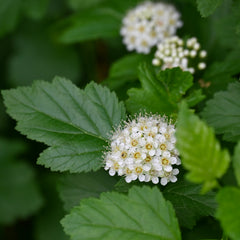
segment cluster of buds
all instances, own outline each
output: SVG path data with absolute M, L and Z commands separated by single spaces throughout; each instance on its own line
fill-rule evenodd
M 163 42 L 157 45 L 157 50 L 155 54 L 155 58 L 153 59 L 152 64 L 156 66 L 161 66 L 162 71 L 167 68 L 180 67 L 184 71 L 188 71 L 193 74 L 197 69 L 201 70 L 205 69 L 206 65 L 203 59 L 207 56 L 207 52 L 205 50 L 201 50 L 201 46 L 195 37 L 188 39 L 185 41 L 176 36 L 174 36 L 164 40 Z
M 157 115 L 149 116 L 141 116 L 129 122 L 126 122 L 123 128 L 119 129 L 112 135 L 111 144 L 105 154 L 104 157 L 105 170 L 108 170 L 111 177 L 117 173 L 120 176 L 124 176 L 127 183 L 138 179 L 141 182 L 147 182 L 151 181 L 155 184 L 162 183 L 160 184 L 165 185 L 169 182 L 176 182 L 179 171 L 174 165 L 180 165 L 181 162 L 178 156 L 179 154 L 175 147 L 176 139 L 174 135 L 175 131 L 175 126 L 165 118 Z
M 139 53 L 149 53 L 151 48 L 161 41 L 167 37 L 175 35 L 177 28 L 181 27 L 182 23 L 180 20 L 180 15 L 173 5 L 162 3 L 158 3 L 146 2 L 139 5 L 135 8 L 129 11 L 123 20 L 123 25 L 121 29 L 121 34 L 123 37 L 123 41 L 129 51 L 135 50 Z

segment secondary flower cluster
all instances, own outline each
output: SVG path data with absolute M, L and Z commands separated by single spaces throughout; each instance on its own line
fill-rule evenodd
M 173 124 L 169 123 L 165 117 L 161 117 L 157 115 L 151 116 L 140 116 L 134 120 L 125 124 L 124 128 L 118 129 L 113 135 L 111 141 L 111 145 L 105 154 L 104 158 L 105 170 L 108 170 L 111 177 L 117 173 L 120 176 L 125 176 L 125 180 L 129 183 L 137 179 L 141 182 L 147 182 L 151 181 L 155 184 L 159 183 L 159 179 L 162 185 L 166 185 L 169 181 L 176 182 L 179 171 L 174 165 L 180 165 L 181 161 L 178 157 L 179 153 L 175 147 L 176 139 L 174 135 L 175 131 L 175 128 Z
M 158 3 L 146 2 L 139 5 L 135 8 L 129 11 L 125 18 L 123 20 L 123 25 L 121 29 L 121 34 L 123 37 L 123 41 L 126 45 L 128 50 L 130 51 L 135 49 L 138 53 L 144 53 L 146 54 L 150 52 L 151 47 L 162 41 L 166 37 L 175 35 L 176 29 L 182 26 L 182 22 L 180 20 L 180 15 L 173 5 L 162 3 Z
M 203 61 L 207 54 L 206 51 L 202 50 L 200 45 L 196 38 L 190 38 L 185 41 L 176 36 L 165 39 L 162 43 L 158 43 L 156 54 L 155 52 L 155 57 L 152 62 L 154 66 L 161 66 L 162 70 L 167 68 L 180 67 L 184 71 L 188 71 L 193 74 L 196 70 L 196 69 L 201 70 L 205 68 L 206 66 L 205 62 Z

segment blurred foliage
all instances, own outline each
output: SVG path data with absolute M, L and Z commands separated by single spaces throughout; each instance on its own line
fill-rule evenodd
M 184 98 L 189 107 L 195 106 L 196 113 L 201 112 L 203 116 L 219 135 L 210 141 L 220 141 L 221 145 L 229 147 L 229 152 L 233 153 L 233 146 L 223 140 L 238 141 L 239 105 L 238 101 L 240 68 L 240 2 L 236 0 L 172 0 L 166 1 L 173 3 L 181 13 L 184 26 L 177 32 L 180 37 L 197 36 L 204 49 L 208 50 L 207 67 L 203 75 L 196 75 L 192 80 L 188 73 L 183 73 L 176 69 L 160 74 L 153 68 L 148 68 L 151 62 L 153 51 L 148 56 L 127 52 L 119 34 L 122 18 L 128 10 L 138 4 L 140 0 L 23 0 L 0 0 L 0 90 L 21 86 L 29 86 L 36 80 L 51 81 L 55 75 L 71 79 L 78 86 L 83 88 L 91 81 L 104 84 L 116 92 L 119 99 L 126 101 L 129 112 L 135 113 L 142 106 L 147 106 L 150 112 L 166 112 L 172 109 L 177 113 L 179 102 Z M 74 174 L 59 178 L 57 174 L 36 166 L 36 160 L 45 145 L 27 141 L 14 130 L 15 122 L 8 117 L 1 96 L 0 101 L 0 225 L 0 239 L 9 240 L 61 240 L 70 239 L 63 232 L 60 220 L 71 207 L 76 205 L 82 198 L 99 196 L 101 191 L 110 191 L 117 180 L 106 175 L 99 177 L 102 173 L 96 172 L 93 181 L 89 181 L 89 173 Z M 216 197 L 220 207 L 216 214 L 218 222 L 213 218 L 216 205 L 214 200 L 215 192 L 211 191 L 203 196 L 198 193 L 202 186 L 184 182 L 184 190 L 179 186 L 180 182 L 175 187 L 170 185 L 163 192 L 163 196 L 172 202 L 178 218 L 184 240 L 201 239 L 221 239 L 222 233 L 219 222 L 226 233 L 234 239 L 239 239 L 239 231 L 232 218 L 239 218 L 239 190 L 236 186 L 232 188 L 223 188 Z M 226 185 L 237 185 L 232 179 L 235 175 L 239 184 L 239 142 L 235 149 L 234 161 L 219 184 Z M 193 129 L 202 120 L 193 118 L 193 123 L 187 118 L 187 114 L 181 117 L 185 122 L 186 134 L 190 132 L 189 125 Z M 169 92 L 165 85 L 160 87 L 161 79 L 168 79 L 167 86 L 171 86 L 174 90 Z M 109 96 L 104 90 L 99 91 L 107 104 L 107 96 L 116 99 L 113 95 Z M 204 131 L 195 136 L 195 142 L 204 136 Z M 178 79 L 177 85 L 170 85 L 173 77 Z M 79 141 L 66 144 L 79 147 Z M 181 207 L 185 202 L 189 203 L 190 209 Z M 93 106 L 95 94 L 90 93 Z M 101 116 L 103 109 L 95 107 Z M 72 111 L 70 105 L 65 105 L 65 109 Z M 226 199 L 225 195 L 231 195 L 235 198 Z M 130 197 L 120 196 L 128 202 Z M 52 94 L 56 93 L 58 89 L 53 87 Z M 30 123 L 25 121 L 25 127 L 30 127 Z M 63 146 L 53 146 L 59 151 Z M 154 104 L 149 103 L 146 99 L 154 100 Z M 29 99 L 37 98 L 33 93 Z M 103 135 L 106 130 L 99 128 Z M 149 80 L 155 80 L 149 86 Z M 219 113 L 218 104 L 222 106 Z M 95 111 L 91 118 L 95 119 Z M 231 112 L 226 117 L 225 112 Z M 227 222 L 223 216 L 228 216 Z M 152 75 L 148 80 L 147 74 Z M 201 139 L 200 144 L 206 143 Z M 182 89 L 182 82 L 186 83 Z M 228 213 L 235 212 L 235 216 Z

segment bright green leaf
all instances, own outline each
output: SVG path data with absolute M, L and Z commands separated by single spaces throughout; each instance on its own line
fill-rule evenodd
M 216 9 L 223 1 L 224 0 L 197 0 L 197 5 L 198 9 L 201 14 L 202 17 L 207 17 L 213 13 Z
M 156 76 L 153 70 L 146 64 L 141 64 L 139 70 L 139 79 L 142 85 L 142 89 L 137 89 L 133 88 L 128 91 L 129 98 L 126 103 L 129 111 L 133 113 L 137 112 L 141 109 L 148 112 L 157 113 L 155 112 L 169 114 L 177 110 L 177 105 L 181 98 L 185 93 L 192 85 L 192 76 L 189 72 L 184 72 L 178 68 L 171 69 L 167 69 L 164 71 L 162 71 Z
M 225 233 L 227 235 L 233 240 L 239 240 L 240 238 L 240 227 L 239 229 L 240 223 L 240 191 L 238 188 L 230 187 L 224 187 L 226 188 L 221 189 L 217 195 L 218 208 L 216 214 L 217 219 L 219 219 Z
M 234 152 L 233 161 L 233 165 L 236 178 L 239 186 L 240 186 L 240 141 L 239 141 L 235 148 Z
M 201 186 L 199 185 L 193 184 L 186 181 L 178 181 L 178 182 L 167 186 L 163 191 L 164 197 L 171 202 L 176 212 L 180 225 L 188 228 L 192 228 L 196 223 L 199 218 L 203 216 L 213 216 L 216 208 L 215 194 L 213 192 L 209 192 L 204 195 L 200 194 Z
M 202 115 L 209 125 L 215 128 L 217 134 L 224 134 L 223 137 L 225 140 L 232 141 L 238 141 L 240 138 L 240 105 L 238 100 L 240 99 L 240 82 L 236 82 L 230 84 L 227 91 L 222 91 L 215 94 L 213 99 L 208 101 Z
M 176 240 L 181 239 L 178 223 L 172 206 L 169 202 L 164 200 L 163 196 L 157 188 L 150 188 L 146 186 L 142 188 L 138 187 L 134 187 L 130 189 L 128 196 L 114 192 L 101 194 L 100 200 L 91 198 L 82 200 L 80 206 L 74 208 L 70 214 L 65 217 L 62 221 L 66 233 L 70 235 L 72 240 L 83 239 L 96 239 L 108 240 L 112 239 L 153 240 L 161 239 Z
M 71 43 L 78 42 L 95 39 L 99 38 L 103 38 L 114 37 L 119 35 L 121 20 L 122 16 L 114 10 L 109 8 L 95 8 L 87 10 L 79 14 L 61 22 L 58 27 L 60 32 L 59 35 L 59 41 L 66 43 Z
M 20 160 L 16 155 L 22 152 L 22 143 L 3 139 L 0 139 L 0 145 L 1 153 L 0 162 L 1 166 L 0 171 L 0 224 L 8 224 L 13 223 L 16 219 L 29 217 L 37 211 L 41 207 L 43 200 L 34 177 L 34 172 L 32 168 L 26 163 Z M 9 148 L 6 144 L 8 144 Z
M 227 150 L 222 150 L 218 141 L 216 140 L 213 129 L 209 127 L 195 115 L 188 110 L 186 104 L 182 103 L 180 109 L 178 119 L 176 136 L 177 138 L 177 147 L 180 152 L 181 157 L 183 166 L 190 172 L 187 175 L 188 180 L 195 183 L 203 183 L 203 192 L 209 191 L 209 190 L 217 185 L 217 178 L 220 178 L 226 171 L 228 167 L 230 160 L 229 154 Z
M 92 173 L 73 174 L 65 176 L 61 179 L 61 182 L 58 189 L 59 189 L 60 196 L 64 204 L 64 208 L 68 211 L 73 207 L 79 204 L 81 199 L 91 197 L 98 197 L 103 192 L 109 191 L 113 189 L 114 185 L 116 182 L 115 178 L 110 176 L 106 171 L 102 170 L 103 171 L 91 172 Z

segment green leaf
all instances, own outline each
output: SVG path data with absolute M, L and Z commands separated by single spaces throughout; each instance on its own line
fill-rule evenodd
M 201 14 L 202 17 L 207 17 L 213 13 L 216 9 L 223 1 L 224 0 L 197 0 L 197 5 L 198 9 Z
M 146 64 L 142 64 L 139 68 L 139 79 L 142 85 L 142 89 L 137 89 L 133 88 L 128 91 L 129 98 L 126 103 L 128 109 L 131 113 L 135 113 L 139 111 L 139 109 L 154 113 L 158 112 L 159 113 L 171 114 L 172 112 L 177 111 L 177 105 L 181 98 L 185 93 L 192 85 L 192 75 L 188 72 L 183 72 L 180 68 L 168 69 L 161 71 L 157 77 L 153 70 L 150 66 Z
M 20 218 L 24 218 L 28 217 L 32 215 L 42 206 L 43 200 L 36 182 L 33 169 L 26 163 L 18 159 L 17 155 L 23 151 L 22 143 L 3 139 L 0 139 L 0 145 L 1 153 L 0 162 L 1 166 L 0 171 L 0 224 L 9 224 Z M 12 148 L 8 147 L 5 149 L 7 143 Z
M 149 56 L 141 54 L 134 54 L 136 53 L 127 55 L 113 63 L 110 69 L 108 79 L 106 80 L 108 85 L 112 89 L 118 88 L 130 81 L 136 80 L 138 77 L 138 67 L 140 63 L 148 59 L 150 57 Z
M 104 240 L 109 239 L 127 239 L 138 240 L 145 239 L 152 240 L 163 239 L 176 240 L 181 239 L 178 223 L 173 209 L 170 203 L 164 200 L 163 196 L 157 188 L 150 188 L 145 186 L 144 188 L 136 187 L 130 189 L 128 196 L 114 192 L 101 194 L 100 200 L 91 198 L 82 200 L 80 206 L 73 209 L 71 213 L 62 220 L 65 232 L 70 235 L 72 240 L 83 239 L 100 239 Z
M 59 23 L 58 27 L 59 35 L 58 37 L 61 42 L 66 43 L 72 43 L 95 39 L 102 38 L 114 37 L 119 35 L 121 21 L 122 15 L 118 12 L 112 9 L 108 8 L 95 8 L 85 11 L 80 14 L 72 16 L 70 18 L 63 21 Z
M 40 81 L 36 81 L 32 87 L 20 87 L 16 89 L 2 91 L 7 109 L 7 113 L 18 121 L 17 128 L 21 133 L 27 135 L 28 138 L 43 142 L 52 147 L 43 152 L 37 162 L 51 168 L 52 170 L 76 172 L 96 170 L 101 166 L 102 152 L 113 128 L 119 124 L 121 120 L 125 118 L 125 110 L 123 104 L 118 102 L 115 94 L 110 92 L 107 88 L 91 83 L 86 87 L 85 91 L 79 89 L 68 80 L 57 77 L 51 83 Z
M 206 96 L 204 94 L 203 96 L 202 89 L 198 89 L 193 91 L 185 98 L 185 100 L 187 103 L 189 107 L 193 107 L 194 106 L 200 102 L 204 99 L 205 99 Z
M 83 135 L 82 137 L 74 140 L 70 140 L 66 143 L 62 145 L 50 147 L 40 154 L 40 156 L 37 161 L 38 164 L 43 165 L 47 168 L 49 168 L 53 171 L 61 171 L 59 172 L 68 171 L 71 173 L 86 172 L 93 170 L 94 171 L 98 170 L 102 165 L 102 157 L 104 149 L 104 146 L 106 146 L 106 142 L 98 139 L 94 137 L 90 137 Z
M 216 179 L 221 177 L 226 171 L 228 167 L 230 160 L 229 154 L 227 150 L 221 150 L 219 142 L 216 140 L 213 129 L 209 127 L 195 115 L 187 109 L 186 103 L 182 103 L 180 109 L 178 119 L 176 135 L 177 139 L 177 147 L 180 152 L 181 157 L 183 166 L 190 172 L 187 175 L 187 179 L 195 183 L 203 183 L 203 187 L 202 191 L 206 192 L 217 185 Z
M 79 205 L 81 199 L 91 197 L 98 197 L 103 192 L 109 191 L 113 189 L 115 182 L 116 184 L 116 179 L 107 174 L 107 172 L 103 170 L 95 172 L 78 174 L 73 174 L 62 177 L 60 184 L 58 188 L 59 189 L 60 197 L 64 203 L 65 210 L 69 211 L 73 207 Z
M 239 186 L 240 186 L 240 141 L 239 141 L 235 148 L 234 152 L 233 161 L 233 166 L 235 175 Z
M 223 136 L 224 140 L 231 141 L 238 141 L 240 138 L 240 124 L 239 126 L 240 118 L 240 107 L 238 99 L 240 98 L 240 82 L 236 82 L 229 84 L 227 91 L 222 91 L 215 94 L 213 99 L 209 100 L 206 104 L 206 106 L 202 114 L 207 123 L 215 129 L 217 134 L 224 134 Z
M 164 197 L 171 202 L 176 212 L 180 225 L 188 228 L 192 228 L 196 223 L 198 219 L 204 216 L 213 216 L 216 208 L 215 193 L 211 192 L 211 191 L 204 195 L 200 194 L 201 186 L 199 185 L 193 184 L 186 181 L 178 181 L 178 182 L 167 186 L 163 191 Z
M 236 240 L 240 239 L 240 227 L 239 229 L 240 223 L 240 191 L 238 188 L 230 187 L 225 187 L 221 189 L 217 195 L 218 208 L 216 214 L 217 219 L 219 219 L 225 233 L 227 235 L 233 240 Z
M 64 76 L 71 79 L 75 82 L 79 76 L 79 63 L 78 56 L 75 50 L 70 46 L 66 46 L 57 44 L 52 42 L 49 35 L 46 31 L 47 27 L 46 24 L 25 24 L 24 29 L 21 29 L 21 32 L 14 36 L 13 42 L 15 51 L 12 56 L 9 60 L 9 72 L 8 76 L 9 80 L 13 86 L 17 86 L 28 85 L 32 84 L 33 80 L 40 79 L 51 80 L 56 73 L 61 76 Z M 26 72 L 26 64 L 28 68 Z

